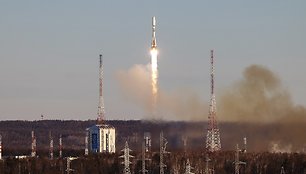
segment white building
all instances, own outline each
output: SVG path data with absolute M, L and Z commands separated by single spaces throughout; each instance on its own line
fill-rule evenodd
M 115 128 L 112 126 L 104 124 L 100 124 L 102 125 L 95 125 L 87 129 L 89 137 L 88 141 L 89 147 L 89 151 L 95 153 L 115 153 L 116 149 L 115 144 L 116 137 Z

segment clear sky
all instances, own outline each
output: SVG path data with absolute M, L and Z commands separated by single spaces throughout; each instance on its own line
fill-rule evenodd
M 150 61 L 149 51 L 151 39 L 151 16 L 157 16 L 157 43 L 159 51 L 159 86 L 165 91 L 172 91 L 180 88 L 192 91 L 203 101 L 209 101 L 209 59 L 210 49 L 215 49 L 216 65 L 216 95 L 242 77 L 242 71 L 251 64 L 258 64 L 266 66 L 280 77 L 284 85 L 292 95 L 293 101 L 297 104 L 306 105 L 306 48 L 306 0 L 300 0 L 290 1 L 286 0 L 264 1 L 205 1 L 201 0 L 189 1 L 167 1 L 163 0 L 147 1 L 93 1 L 73 0 L 61 1 L 57 0 L 49 1 L 30 0 L 22 1 L 9 1 L 1 0 L 0 5 L 0 120 L 12 120 L 19 119 L 34 120 L 39 119 L 42 113 L 46 119 L 79 119 L 83 120 L 96 118 L 98 99 L 98 59 L 101 52 L 104 56 L 104 95 L 107 118 L 112 119 L 136 119 L 143 118 L 146 113 L 144 108 L 124 97 L 119 87 L 115 75 L 119 71 L 126 71 L 136 64 L 147 65 Z M 202 116 L 207 117 L 205 112 Z

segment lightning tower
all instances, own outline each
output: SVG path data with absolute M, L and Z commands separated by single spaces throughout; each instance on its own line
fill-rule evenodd
M 85 155 L 88 155 L 89 154 L 89 150 L 88 139 L 89 135 L 87 134 L 89 134 L 87 130 L 86 132 L 85 139 Z
M 105 110 L 104 106 L 103 91 L 103 65 L 102 54 L 98 55 L 100 56 L 99 75 L 99 100 L 98 111 L 97 115 L 98 113 L 98 118 L 97 120 L 98 124 L 103 124 L 104 122 Z
M 62 158 L 62 152 L 63 148 L 62 143 L 62 135 L 60 135 L 59 142 L 59 158 Z
M 146 161 L 150 160 L 147 158 L 146 157 L 146 150 L 145 141 L 143 141 L 142 144 L 142 168 L 141 173 L 144 174 L 148 173 L 149 172 L 146 168 Z
M 51 131 L 50 132 L 49 136 L 50 140 L 50 144 L 49 151 L 50 159 L 53 160 L 53 139 Z
M 211 50 L 211 99 L 209 108 L 208 123 L 208 127 L 206 141 L 206 150 L 212 152 L 221 150 L 220 132 L 218 127 L 216 115 L 216 102 L 214 90 L 214 52 L 215 51 Z
M 34 131 L 31 132 L 32 140 L 31 146 L 32 152 L 31 153 L 31 157 L 35 157 L 36 155 L 36 138 L 34 132 Z
M 2 160 L 2 135 L 0 135 L 0 160 Z

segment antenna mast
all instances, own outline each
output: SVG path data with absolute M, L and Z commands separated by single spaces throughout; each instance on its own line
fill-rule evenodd
M 208 122 L 208 126 L 206 144 L 206 149 L 211 152 L 217 151 L 221 150 L 220 133 L 217 122 L 216 113 L 216 102 L 214 90 L 214 52 L 215 51 L 211 50 L 211 101 L 209 109 Z

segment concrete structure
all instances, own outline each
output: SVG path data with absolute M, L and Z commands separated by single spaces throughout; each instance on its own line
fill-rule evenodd
M 109 125 L 103 124 L 101 125 L 95 125 L 89 128 L 88 127 L 89 140 L 88 145 L 89 143 L 89 151 L 95 153 L 99 153 L 97 152 L 104 153 L 115 153 L 116 151 L 115 141 L 116 139 L 115 128 Z

